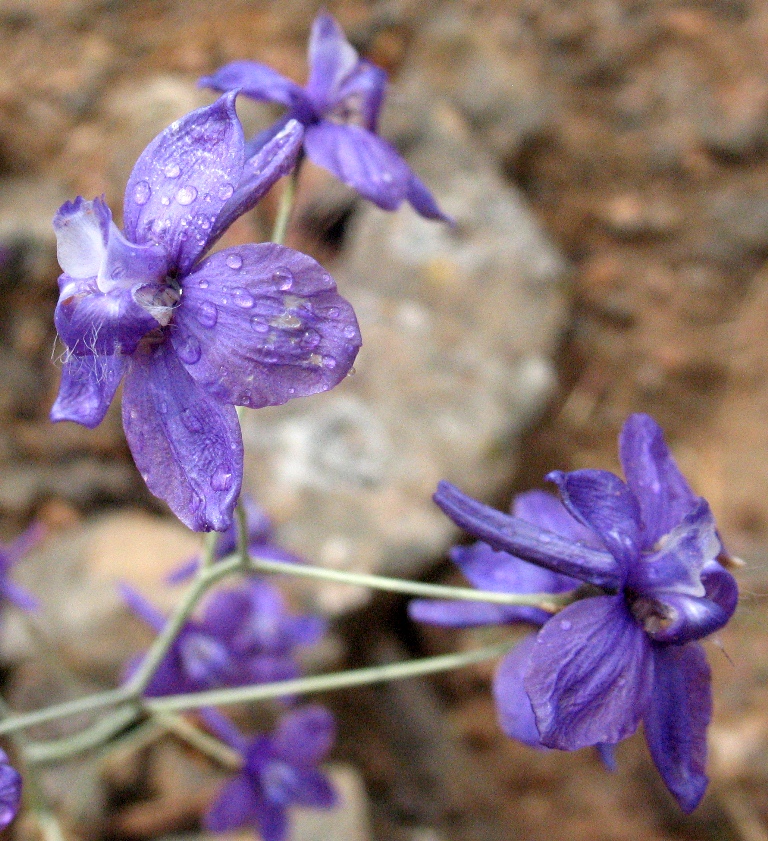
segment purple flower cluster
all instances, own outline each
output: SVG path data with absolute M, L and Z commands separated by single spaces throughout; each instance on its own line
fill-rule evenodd
M 237 588 L 217 591 L 208 599 L 201 618 L 188 620 L 172 645 L 145 691 L 146 696 L 153 697 L 188 693 L 216 688 L 291 679 L 299 676 L 300 669 L 293 654 L 297 647 L 312 645 L 320 640 L 326 629 L 325 621 L 314 615 L 294 615 L 288 612 L 281 592 L 274 586 L 258 578 L 251 578 Z M 128 585 L 122 585 L 121 592 L 128 606 L 159 634 L 167 622 L 165 616 Z M 140 665 L 143 655 L 132 660 L 125 672 L 129 678 Z
M 385 210 L 394 210 L 406 199 L 423 217 L 451 222 L 450 218 L 441 211 L 427 188 L 390 144 L 376 134 L 379 114 L 385 96 L 386 75 L 383 70 L 360 58 L 333 17 L 322 12 L 314 21 L 309 43 L 309 78 L 305 87 L 301 87 L 264 64 L 248 61 L 234 61 L 198 83 L 222 92 L 235 91 L 257 100 L 277 103 L 287 107 L 285 115 L 272 126 L 251 140 L 249 146 L 251 153 L 262 148 L 293 119 L 305 126 L 304 149 L 309 159 Z
M 284 716 L 271 736 L 260 735 L 248 740 L 220 716 L 206 719 L 218 735 L 242 756 L 243 766 L 239 774 L 224 786 L 205 817 L 206 826 L 210 831 L 223 832 L 249 827 L 256 829 L 264 841 L 284 841 L 288 832 L 288 807 L 292 805 L 326 808 L 336 806 L 337 796 L 329 780 L 317 767 L 331 749 L 335 736 L 335 725 L 332 715 L 321 706 L 311 705 L 291 712 Z
M 411 609 L 414 618 L 439 624 L 460 625 L 526 621 L 542 627 L 521 643 L 500 664 L 493 689 L 505 733 L 531 745 L 570 750 L 592 745 L 614 745 L 634 732 L 641 720 L 653 760 L 668 788 L 684 811 L 693 811 L 706 790 L 706 730 L 711 714 L 710 674 L 704 650 L 697 641 L 724 626 L 735 610 L 738 596 L 736 582 L 720 561 L 726 557 L 708 504 L 693 493 L 671 456 L 658 426 L 648 415 L 636 414 L 627 419 L 620 438 L 620 457 L 627 482 L 601 469 L 549 474 L 558 487 L 563 503 L 538 491 L 517 499 L 513 515 L 506 515 L 467 497 L 449 483 L 441 483 L 434 499 L 450 518 L 485 543 L 455 551 L 453 557 L 472 583 L 482 589 L 515 593 L 562 592 L 587 585 L 581 597 L 552 617 L 537 609 L 503 606 L 415 602 Z
M 330 275 L 309 256 L 275 244 L 243 245 L 202 257 L 240 215 L 254 206 L 278 178 L 290 172 L 301 146 L 303 128 L 292 120 L 255 154 L 247 158 L 242 129 L 234 108 L 234 93 L 175 122 L 150 143 L 138 160 L 127 183 L 124 205 L 124 232 L 119 232 L 103 199 L 63 204 L 54 221 L 62 273 L 55 323 L 66 350 L 60 391 L 51 413 L 52 420 L 73 420 L 92 428 L 101 422 L 120 382 L 124 378 L 123 423 L 133 457 L 150 490 L 165 501 L 183 522 L 195 530 L 225 530 L 230 524 L 242 481 L 243 442 L 234 406 L 263 407 L 332 388 L 348 374 L 361 343 L 354 311 L 338 293 Z

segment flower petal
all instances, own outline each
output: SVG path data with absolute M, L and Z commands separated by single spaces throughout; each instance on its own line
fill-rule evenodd
M 173 513 L 194 531 L 223 530 L 230 526 L 242 479 L 243 451 L 239 424 L 234 407 L 217 401 L 200 389 L 189 375 L 168 342 L 164 341 L 154 346 L 143 346 L 131 358 L 125 381 L 123 400 L 123 419 L 127 440 L 137 466 L 151 492 L 167 502 Z
M 253 408 L 281 404 L 292 398 L 326 391 L 340 382 L 350 370 L 361 342 L 355 315 L 349 303 L 338 294 L 332 278 L 312 258 L 282 246 L 266 243 L 223 250 L 208 257 L 185 281 L 182 303 L 175 314 L 172 343 L 191 376 L 209 393 L 221 400 Z
M 338 796 L 330 781 L 325 774 L 315 768 L 303 769 L 293 768 L 294 779 L 291 787 L 292 803 L 301 806 L 319 808 L 332 808 L 338 803 Z
M 61 206 L 53 221 L 53 225 L 57 240 L 57 259 L 64 273 L 74 278 L 81 279 L 93 278 L 97 276 L 105 258 L 111 220 L 111 212 L 103 199 L 97 198 L 89 202 L 79 196 L 72 202 L 67 202 Z
M 308 50 L 309 77 L 305 92 L 320 111 L 335 101 L 336 92 L 341 84 L 356 67 L 359 60 L 357 52 L 347 40 L 342 29 L 330 14 L 322 12 L 313 21 Z
M 580 522 L 569 513 L 559 498 L 550 493 L 539 490 L 533 490 L 516 495 L 514 499 L 512 509 L 513 516 L 569 539 L 597 549 L 605 550 L 605 546 L 593 530 Z
M 16 816 L 20 808 L 22 788 L 22 777 L 9 763 L 8 756 L 0 749 L 0 830 L 9 825 Z
M 590 548 L 568 540 L 510 515 L 504 514 L 467 496 L 449 482 L 441 481 L 433 498 L 437 505 L 458 525 L 490 545 L 494 549 L 507 552 L 529 562 L 559 573 L 609 589 L 618 589 L 623 581 L 623 573 L 618 561 L 608 552 Z
M 273 736 L 273 748 L 276 756 L 298 767 L 312 767 L 322 761 L 330 750 L 335 740 L 336 730 L 334 719 L 329 711 L 318 705 L 309 705 L 287 715 L 281 720 Z
M 671 531 L 694 506 L 697 499 L 673 459 L 665 442 L 662 428 L 647 414 L 633 414 L 625 422 L 619 440 L 619 454 L 627 483 L 639 502 L 643 527 L 644 549 L 653 546 L 659 538 Z
M 653 662 L 650 643 L 642 628 L 629 613 L 622 596 L 600 596 L 582 600 L 569 606 L 547 622 L 538 634 L 525 682 L 525 688 L 534 710 L 542 743 L 549 747 L 571 750 L 600 743 L 616 743 L 634 732 L 646 710 L 653 680 Z
M 253 99 L 282 104 L 289 107 L 295 102 L 305 99 L 305 94 L 302 88 L 267 65 L 247 60 L 239 60 L 227 64 L 216 70 L 212 75 L 201 77 L 198 81 L 198 87 L 207 87 L 223 93 L 231 91 L 239 92 Z
M 156 242 L 164 245 L 168 252 L 171 263 L 182 276 L 188 271 L 208 245 L 212 228 L 220 211 L 240 182 L 244 160 L 244 138 L 234 105 L 235 93 L 225 95 L 211 105 L 194 111 L 174 123 L 158 135 L 146 148 L 138 160 L 127 182 L 124 209 L 124 225 L 127 238 L 136 243 Z
M 693 643 L 683 646 L 654 646 L 655 675 L 652 699 L 644 717 L 645 736 L 654 762 L 666 785 L 684 812 L 691 813 L 703 797 L 708 781 L 705 773 L 707 752 L 706 731 L 711 715 L 710 671 L 703 648 L 698 644 Z
M 305 147 L 308 156 L 316 164 L 328 170 L 340 180 L 385 210 L 395 210 L 407 197 L 411 181 L 411 170 L 394 147 L 378 136 L 356 125 L 341 125 L 325 120 L 306 128 Z
M 408 604 L 408 614 L 413 621 L 449 627 L 473 627 L 485 625 L 505 624 L 518 621 L 526 621 L 541 625 L 550 615 L 536 608 L 507 606 L 488 603 L 452 600 L 415 599 Z M 535 614 L 535 618 L 531 618 L 531 614 Z
M 64 362 L 58 396 L 50 412 L 50 417 L 53 422 L 68 420 L 82 424 L 89 428 L 95 428 L 103 419 L 113 398 L 126 367 L 126 357 L 114 354 L 107 356 L 77 356 L 71 353 Z
M 532 747 L 541 749 L 545 747 L 541 742 L 532 705 L 524 687 L 524 681 L 531 663 L 531 658 L 536 647 L 536 635 L 532 633 L 507 654 L 500 663 L 493 681 L 493 693 L 496 704 L 500 726 L 506 735 Z
M 256 824 L 261 806 L 261 801 L 250 780 L 244 773 L 240 773 L 224 785 L 215 801 L 204 817 L 205 828 L 213 832 L 225 832 Z
M 33 612 L 39 609 L 40 604 L 37 598 L 24 587 L 8 579 L 0 580 L 0 595 L 21 610 Z
M 545 478 L 557 484 L 565 506 L 572 515 L 586 526 L 596 532 L 605 546 L 620 562 L 626 571 L 641 549 L 640 526 L 640 511 L 637 501 L 628 487 L 621 479 L 608 471 L 587 469 L 570 472 L 553 471 Z
M 266 143 L 251 157 L 245 163 L 240 181 L 232 195 L 221 209 L 212 227 L 208 241 L 208 248 L 219 238 L 236 219 L 255 206 L 279 178 L 289 174 L 293 169 L 302 146 L 304 130 L 300 123 L 291 119 L 277 134 Z
M 259 797 L 255 809 L 255 822 L 263 841 L 285 841 L 288 837 L 288 820 L 287 811 L 284 805 L 274 803 L 263 797 Z
M 359 60 L 355 66 L 337 88 L 335 94 L 335 102 L 327 116 L 334 122 L 355 123 L 359 121 L 362 126 L 372 132 L 376 132 L 380 110 L 386 93 L 387 75 L 383 69 L 365 60 Z
M 445 222 L 452 226 L 455 226 L 456 220 L 441 210 L 431 193 L 423 182 L 412 171 L 407 188 L 406 198 L 418 214 L 426 218 Z
M 117 584 L 118 592 L 130 610 L 137 616 L 145 622 L 157 633 L 161 633 L 167 621 L 166 617 L 163 613 L 144 597 L 141 593 L 126 582 L 120 581 Z

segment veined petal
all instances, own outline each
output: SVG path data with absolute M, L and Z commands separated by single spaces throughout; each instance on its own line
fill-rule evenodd
M 190 374 L 206 392 L 223 401 L 254 408 L 281 404 L 292 398 L 326 391 L 341 381 L 351 368 L 361 342 L 355 315 L 349 303 L 338 294 L 332 278 L 310 257 L 282 246 L 266 243 L 223 250 L 208 257 L 185 281 L 182 301 L 175 315 L 171 341 Z
M 500 663 L 493 681 L 493 693 L 500 725 L 506 735 L 532 747 L 541 749 L 545 747 L 541 742 L 532 705 L 524 687 L 524 681 L 531 663 L 531 658 L 536 647 L 536 635 L 532 633 L 507 654 Z
M 664 535 L 670 532 L 696 504 L 697 499 L 673 459 L 665 442 L 662 428 L 647 414 L 632 414 L 625 423 L 619 439 L 619 454 L 627 483 L 639 502 L 643 527 L 643 548 L 650 548 Z
M 336 733 L 335 723 L 332 714 L 320 705 L 309 705 L 290 713 L 281 719 L 273 736 L 272 743 L 275 756 L 298 767 L 313 767 L 323 760 L 333 745 Z
M 212 75 L 203 77 L 198 80 L 198 86 L 210 88 L 223 93 L 231 91 L 239 92 L 255 100 L 279 103 L 288 107 L 306 98 L 302 88 L 267 65 L 247 60 L 239 60 L 227 64 L 216 70 Z
M 441 481 L 433 498 L 437 505 L 458 525 L 496 549 L 507 552 L 529 562 L 556 572 L 611 590 L 618 590 L 623 582 L 623 571 L 618 561 L 608 552 L 584 546 L 491 508 L 467 496 L 449 482 Z
M 89 428 L 95 428 L 103 419 L 113 398 L 126 367 L 126 357 L 115 354 L 107 356 L 89 355 L 80 357 L 70 353 L 63 365 L 59 393 L 49 415 L 53 422 L 68 420 L 79 423 Z
M 673 594 L 699 597 L 705 595 L 705 588 L 700 576 L 705 566 L 715 561 L 722 548 L 713 516 L 706 501 L 699 498 L 696 505 L 671 532 L 660 541 L 661 546 L 655 553 L 640 558 L 631 567 L 626 585 L 641 595 L 652 597 Z
M 705 771 L 707 751 L 706 732 L 711 716 L 710 672 L 703 649 L 697 642 L 682 646 L 653 646 L 655 678 L 652 698 L 644 717 L 645 736 L 654 762 L 666 785 L 684 812 L 691 813 L 703 797 L 708 781 Z
M 173 513 L 194 531 L 223 530 L 231 525 L 234 507 L 240 491 L 243 466 L 243 450 L 239 424 L 234 406 L 216 401 L 196 385 L 166 340 L 159 344 L 142 346 L 131 358 L 126 376 L 123 400 L 123 419 L 127 440 L 137 466 L 151 492 L 167 502 Z
M 198 109 L 173 123 L 150 143 L 139 158 L 127 182 L 124 211 L 124 228 L 129 240 L 139 243 L 161 243 L 168 252 L 171 264 L 183 276 L 208 246 L 212 228 L 221 209 L 232 196 L 240 181 L 244 162 L 244 140 L 241 126 L 235 110 L 235 92 L 223 96 L 212 105 Z
M 221 209 L 213 225 L 208 242 L 209 248 L 237 218 L 254 207 L 279 178 L 289 174 L 295 166 L 297 157 L 302 147 L 304 128 L 295 120 L 290 120 L 283 129 L 270 140 L 252 157 L 245 162 L 240 182 L 232 195 Z
M 618 477 L 608 471 L 587 469 L 570 472 L 553 471 L 546 478 L 557 485 L 565 506 L 571 514 L 586 526 L 596 532 L 606 547 L 620 562 L 626 571 L 637 557 L 641 548 L 640 523 L 640 510 L 636 499 L 625 483 Z
M 215 801 L 204 817 L 204 826 L 211 832 L 226 832 L 246 826 L 256 826 L 258 811 L 261 805 L 261 799 L 251 781 L 244 773 L 240 773 L 224 785 Z
M 100 291 L 106 293 L 122 288 L 134 288 L 140 285 L 163 285 L 169 269 L 169 258 L 166 249 L 161 245 L 153 243 L 138 245 L 128 241 L 112 222 L 109 229 L 106 254 L 97 276 L 97 284 Z
M 387 84 L 387 74 L 383 69 L 365 60 L 359 60 L 355 66 L 337 88 L 334 95 L 335 101 L 327 115 L 330 120 L 345 123 L 358 123 L 371 132 L 376 132 L 380 110 L 384 100 Z
M 305 136 L 305 148 L 308 156 L 316 164 L 328 170 L 340 180 L 383 209 L 392 211 L 397 208 L 408 195 L 411 176 L 411 170 L 394 147 L 378 136 L 357 125 L 341 125 L 325 120 L 307 128 Z
M 355 68 L 359 60 L 357 52 L 347 40 L 342 29 L 330 14 L 322 12 L 314 19 L 310 36 L 308 53 L 309 77 L 305 91 L 321 112 L 329 104 L 334 102 L 337 89 Z
M 93 278 L 97 276 L 105 258 L 111 220 L 111 212 L 103 199 L 97 198 L 89 202 L 79 196 L 72 202 L 67 202 L 61 206 L 53 221 L 53 225 L 57 240 L 57 259 L 64 273 L 73 278 L 82 279 Z
M 148 310 L 137 302 L 132 288 L 114 287 L 109 293 L 100 292 L 95 278 L 87 279 L 76 279 L 64 274 L 59 277 L 60 294 L 54 315 L 54 321 L 60 337 L 70 350 L 79 355 L 100 355 L 131 354 L 145 334 L 158 326 L 158 322 Z
M 569 539 L 597 549 L 604 550 L 604 545 L 597 534 L 590 528 L 584 525 L 572 516 L 565 507 L 559 498 L 550 493 L 539 490 L 533 490 L 516 495 L 513 501 L 512 510 L 513 516 Z
M 601 596 L 585 599 L 570 605 L 546 623 L 537 636 L 525 682 L 525 689 L 531 701 L 542 743 L 549 747 L 571 750 L 600 743 L 615 743 L 632 734 L 646 711 L 653 682 L 653 661 L 650 642 L 642 628 L 629 613 L 622 596 Z
M 418 177 L 415 173 L 411 172 L 410 179 L 407 187 L 406 198 L 418 214 L 426 218 L 445 222 L 452 226 L 455 226 L 456 220 L 441 210 L 431 193 L 423 182 Z
M 639 619 L 643 619 L 644 628 L 650 637 L 658 642 L 679 644 L 703 638 L 720 629 L 729 621 L 731 615 L 715 602 L 709 599 L 677 594 L 665 594 L 659 598 L 657 603 L 645 603 L 643 599 L 637 600 L 633 605 L 633 611 Z

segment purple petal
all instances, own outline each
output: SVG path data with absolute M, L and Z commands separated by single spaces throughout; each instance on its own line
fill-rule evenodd
M 4 751 L 0 750 L 0 829 L 4 828 L 10 824 L 16 816 L 20 808 L 22 788 L 22 779 L 20 775 L 10 764 L 7 756 Z
M 305 147 L 308 156 L 316 164 L 328 170 L 340 180 L 383 209 L 391 211 L 396 209 L 408 195 L 412 172 L 395 148 L 378 136 L 356 125 L 340 125 L 325 120 L 306 128 Z
M 88 201 L 79 196 L 74 201 L 63 204 L 54 218 L 53 225 L 57 240 L 57 258 L 63 272 L 73 278 L 82 279 L 95 278 L 99 273 L 106 256 L 107 244 L 112 216 L 111 212 L 102 198 Z
M 225 685 L 238 685 L 242 679 L 238 674 L 226 645 L 213 635 L 190 628 L 185 634 L 179 636 L 177 643 L 178 655 L 183 672 L 197 690 L 214 688 Z
M 359 61 L 357 52 L 347 40 L 342 29 L 331 15 L 323 12 L 316 17 L 313 23 L 310 37 L 308 54 L 309 68 L 309 77 L 305 92 L 320 111 L 334 103 L 339 86 L 343 83 L 356 67 Z
M 633 733 L 646 710 L 653 680 L 653 661 L 649 640 L 627 609 L 622 596 L 600 596 L 582 600 L 569 606 L 549 621 L 538 634 L 525 682 L 525 688 L 534 710 L 542 743 L 549 747 L 571 750 L 600 743 L 616 743 Z
M 117 586 L 119 594 L 131 611 L 150 626 L 158 635 L 163 629 L 167 620 L 165 615 L 134 588 L 126 582 L 118 581 Z
M 565 506 L 572 515 L 599 536 L 605 546 L 620 562 L 626 571 L 641 549 L 640 524 L 640 511 L 637 501 L 628 487 L 620 478 L 607 471 L 587 469 L 570 472 L 555 471 L 547 475 L 547 480 L 557 484 Z
M 245 493 L 240 498 L 245 510 L 249 545 L 258 545 L 265 543 L 271 539 L 273 531 L 270 519 L 262 507 L 249 494 Z M 237 525 L 234 521 L 232 526 L 225 532 L 220 535 L 216 548 L 216 557 L 224 557 L 237 549 Z
M 153 140 L 142 153 L 129 178 L 126 188 L 124 211 L 124 225 L 127 238 L 136 243 L 156 242 L 166 246 L 172 264 L 181 275 L 185 274 L 208 246 L 211 230 L 221 209 L 230 198 L 240 182 L 244 160 L 242 128 L 236 114 L 234 102 L 235 93 L 224 96 L 211 105 L 197 110 L 176 121 Z
M 643 527 L 644 548 L 653 546 L 659 538 L 671 531 L 695 505 L 697 500 L 673 459 L 665 442 L 662 430 L 652 418 L 645 414 L 632 414 L 625 423 L 619 439 L 619 453 L 627 483 L 639 502 Z
M 615 755 L 615 745 L 607 743 L 600 743 L 595 746 L 601 761 L 606 769 L 607 771 L 615 772 L 618 766 Z
M 33 521 L 30 526 L 8 544 L 0 549 L 0 554 L 4 554 L 5 558 L 6 567 L 13 566 L 41 543 L 48 533 L 47 527 L 42 523 L 38 521 Z
M 288 803 L 302 806 L 320 808 L 330 808 L 336 805 L 338 800 L 336 792 L 327 777 L 321 772 L 313 768 L 297 768 L 280 763 L 282 773 L 274 789 L 279 793 L 278 797 L 270 797 L 273 801 L 281 799 Z M 262 774 L 262 782 L 268 797 L 270 792 L 270 772 L 279 763 L 270 763 Z
M 454 218 L 444 213 L 439 207 L 436 201 L 424 183 L 412 171 L 406 193 L 406 198 L 417 213 L 426 218 L 445 222 L 454 227 L 456 223 Z
M 517 621 L 528 621 L 540 625 L 550 616 L 543 611 L 532 608 L 519 608 L 528 613 L 536 612 L 536 619 L 531 619 L 527 615 L 521 617 L 509 610 L 506 606 L 486 603 L 452 600 L 415 599 L 408 604 L 408 614 L 413 621 L 449 627 L 472 627 L 486 625 L 506 624 Z
M 225 832 L 256 824 L 258 820 L 258 813 L 261 806 L 261 800 L 249 779 L 245 774 L 241 773 L 228 782 L 222 789 L 213 804 L 204 817 L 205 828 L 213 832 Z
M 706 729 L 711 717 L 710 672 L 703 649 L 700 645 L 694 643 L 683 646 L 654 646 L 655 675 L 652 699 L 644 717 L 645 736 L 654 762 L 666 785 L 684 812 L 691 813 L 704 795 L 708 780 L 705 773 L 707 752 Z
M 59 393 L 50 413 L 50 417 L 53 422 L 64 421 L 74 421 L 92 429 L 102 422 L 112 400 L 125 370 L 127 358 L 119 355 L 99 356 L 77 356 L 70 354 L 63 365 Z
M 309 705 L 285 716 L 280 722 L 274 734 L 272 743 L 275 755 L 293 765 L 301 767 L 313 767 L 323 760 L 333 745 L 336 733 L 334 718 L 325 708 L 317 705 Z
M 582 524 L 569 513 L 559 498 L 547 492 L 539 490 L 533 490 L 517 495 L 514 499 L 512 509 L 513 516 L 517 517 L 531 524 L 592 548 L 604 550 L 605 546 L 592 529 Z
M 328 624 L 325 619 L 319 616 L 309 615 L 303 616 L 289 617 L 286 623 L 286 634 L 289 638 L 292 645 L 297 646 L 309 646 L 317 644 L 327 632 Z
M 494 679 L 493 690 L 500 726 L 506 735 L 532 747 L 543 749 L 532 705 L 524 687 L 524 681 L 531 664 L 531 658 L 536 647 L 536 636 L 532 634 L 519 643 L 500 663 Z
M 333 279 L 311 257 L 278 245 L 267 243 L 223 250 L 207 258 L 185 281 L 183 298 L 174 319 L 173 345 L 190 374 L 204 390 L 221 400 L 253 408 L 281 404 L 292 398 L 326 391 L 340 382 L 350 370 L 361 342 L 355 315 L 349 303 L 337 294 Z
M 143 347 L 131 359 L 125 381 L 123 400 L 123 421 L 127 440 L 136 464 L 150 491 L 165 501 L 177 517 L 194 531 L 223 530 L 231 524 L 235 504 L 241 488 L 243 464 L 242 438 L 234 406 L 218 402 L 197 386 L 166 341 L 154 346 Z
M 288 837 L 288 820 L 286 807 L 281 804 L 276 804 L 261 796 L 255 807 L 255 822 L 263 841 L 285 841 Z
M 211 88 L 222 93 L 232 91 L 241 93 L 256 100 L 279 103 L 289 107 L 295 102 L 305 99 L 305 94 L 302 88 L 267 65 L 245 60 L 240 60 L 229 63 L 218 69 L 212 75 L 203 77 L 198 80 L 198 86 Z
M 217 634 L 222 638 L 231 642 L 233 637 L 240 631 L 242 627 L 249 619 L 252 612 L 252 602 L 244 587 L 233 589 L 216 590 L 206 602 L 201 625 L 213 634 Z
M 221 209 L 212 227 L 208 242 L 208 248 L 220 237 L 237 218 L 254 207 L 279 178 L 289 174 L 295 166 L 298 154 L 301 150 L 304 134 L 303 126 L 294 120 L 290 120 L 282 129 L 245 163 L 240 181 L 231 197 Z
M 657 552 L 639 559 L 631 567 L 627 584 L 634 591 L 645 596 L 653 597 L 670 594 L 698 597 L 705 595 L 705 588 L 701 578 L 701 573 L 705 566 L 715 561 L 722 549 L 713 516 L 706 501 L 699 498 L 697 506 L 685 516 L 681 523 L 660 541 L 661 547 Z
M 177 567 L 165 576 L 165 582 L 170 585 L 178 585 L 192 578 L 200 567 L 201 560 L 197 555 Z
M 271 683 L 290 680 L 300 677 L 302 671 L 289 654 L 258 653 L 240 658 L 243 677 L 243 683 L 250 683 L 254 684 Z M 287 694 L 278 697 L 282 700 L 295 697 Z
M 0 580 L 0 592 L 2 596 L 21 610 L 33 612 L 39 609 L 40 605 L 38 599 L 25 588 L 5 578 L 5 580 Z
M 707 563 L 701 572 L 701 580 L 704 585 L 706 598 L 719 605 L 725 614 L 730 618 L 735 611 L 739 597 L 738 586 L 733 576 L 718 563 Z
M 80 280 L 64 274 L 59 277 L 60 296 L 55 310 L 54 319 L 59 336 L 69 349 L 78 355 L 109 355 L 133 353 L 142 337 L 150 331 L 158 327 L 158 322 L 148 309 L 137 302 L 132 288 L 114 287 L 108 293 L 100 292 L 95 278 Z
M 609 553 L 580 545 L 514 517 L 502 513 L 468 497 L 448 482 L 441 481 L 434 496 L 435 502 L 455 523 L 494 548 L 556 572 L 609 589 L 618 589 L 623 581 L 623 573 L 617 560 Z
M 239 730 L 228 717 L 215 708 L 200 708 L 198 714 L 212 734 L 244 756 L 249 747 L 248 740 Z
M 335 103 L 326 115 L 334 122 L 358 123 L 371 132 L 376 132 L 380 110 L 386 93 L 387 75 L 384 70 L 365 60 L 359 60 L 355 66 L 337 88 L 334 95 Z

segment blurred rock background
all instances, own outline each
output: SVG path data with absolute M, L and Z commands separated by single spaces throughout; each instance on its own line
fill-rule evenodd
M 341 739 L 334 761 L 348 803 L 335 817 L 302 815 L 294 837 L 368 841 L 501 841 L 505 839 L 768 839 L 768 639 L 763 594 L 768 591 L 768 274 L 768 2 L 764 0 L 347 0 L 329 5 L 359 50 L 392 74 L 381 132 L 401 150 L 459 224 L 453 232 L 405 209 L 390 215 L 363 203 L 319 169 L 306 168 L 289 241 L 325 263 L 357 310 L 365 342 L 353 375 L 330 394 L 250 414 L 245 421 L 246 484 L 272 515 L 284 545 L 325 566 L 458 581 L 442 559 L 457 533 L 429 500 L 441 477 L 502 508 L 552 468 L 616 467 L 615 437 L 629 411 L 649 411 L 661 422 L 692 485 L 712 502 L 729 548 L 747 559 L 741 612 L 709 652 L 717 679 L 711 793 L 693 818 L 681 819 L 657 781 L 639 735 L 619 749 L 619 773 L 608 775 L 589 752 L 566 756 L 534 753 L 500 737 L 487 691 L 490 666 L 443 678 L 329 697 L 341 720 Z M 213 98 L 195 80 L 230 59 L 255 58 L 303 81 L 307 37 L 317 3 L 174 0 L 0 0 L 0 525 L 9 539 L 35 516 L 52 529 L 46 545 L 19 569 L 19 576 L 46 606 L 38 625 L 83 684 L 51 680 L 34 660 L 39 635 L 8 611 L 1 643 L 13 704 L 30 706 L 117 680 L 123 658 L 149 641 L 148 633 L 127 622 L 112 585 L 123 577 L 168 609 L 174 598 L 159 582 L 197 544 L 145 490 L 124 443 L 117 404 L 97 431 L 46 420 L 59 381 L 53 316 L 58 272 L 50 220 L 62 200 L 104 194 L 119 219 L 124 182 L 144 145 L 173 119 Z M 197 819 L 222 777 L 169 739 L 149 752 L 63 767 L 46 780 L 74 838 L 198 837 Z M 317 667 L 376 662 L 470 645 L 481 635 L 415 629 L 406 622 L 403 602 L 338 587 L 293 586 L 292 599 L 335 618 L 333 641 L 317 657 Z M 233 228 L 223 245 L 267 239 L 278 191 Z M 243 101 L 239 110 L 250 132 L 269 124 L 276 112 Z

